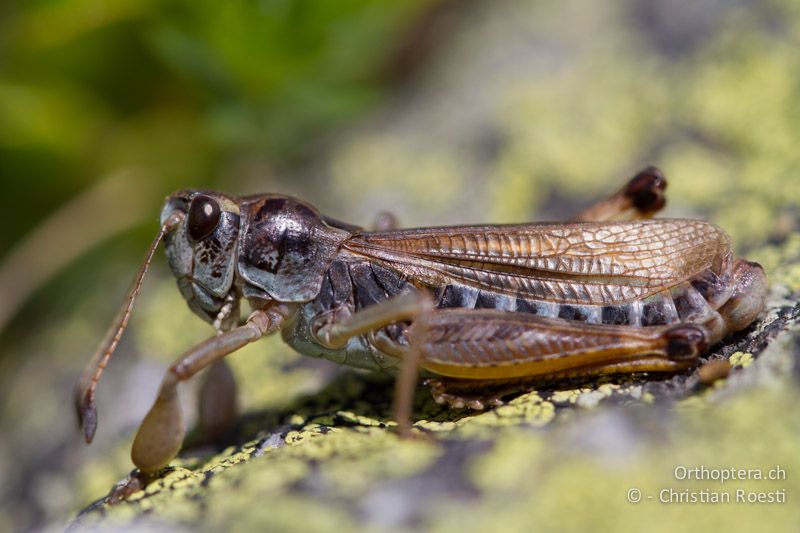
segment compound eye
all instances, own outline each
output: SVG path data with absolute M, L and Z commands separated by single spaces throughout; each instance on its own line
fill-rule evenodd
M 205 195 L 196 195 L 191 203 L 188 212 L 187 227 L 189 236 L 195 241 L 201 240 L 213 232 L 219 223 L 221 212 L 218 203 L 213 199 Z

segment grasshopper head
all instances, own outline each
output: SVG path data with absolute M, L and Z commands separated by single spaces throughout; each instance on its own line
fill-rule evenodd
M 178 279 L 178 284 L 191 309 L 218 329 L 227 329 L 237 323 L 239 311 L 234 287 L 236 252 L 240 221 L 238 203 L 226 196 L 215 192 L 185 190 L 177 192 L 167 198 L 161 214 L 161 228 L 150 247 L 118 314 L 92 360 L 88 363 L 76 388 L 76 405 L 80 423 L 87 443 L 92 441 L 97 427 L 97 412 L 94 401 L 96 389 L 102 374 L 127 326 L 134 304 L 159 243 L 164 239 L 170 266 Z
M 227 329 L 238 322 L 238 308 L 234 289 L 237 249 L 240 227 L 239 205 L 235 200 L 223 194 L 211 191 L 181 190 L 168 197 L 162 210 L 161 217 L 162 224 L 171 217 L 179 217 L 182 221 L 165 234 L 166 252 L 170 267 L 177 279 L 179 288 L 191 309 L 205 320 L 213 323 L 228 302 L 234 304 L 218 325 L 223 329 Z

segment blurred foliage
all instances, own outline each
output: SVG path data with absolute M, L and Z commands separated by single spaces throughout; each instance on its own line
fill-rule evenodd
M 62 509 L 74 507 L 68 472 L 73 470 L 77 442 L 67 400 L 78 369 L 115 307 L 145 244 L 151 239 L 161 201 L 166 194 L 181 187 L 212 187 L 239 192 L 241 176 L 260 176 L 261 190 L 276 189 L 269 180 L 315 155 L 326 134 L 369 109 L 391 85 L 390 67 L 408 32 L 437 0 L 404 0 L 387 3 L 376 0 L 241 0 L 226 2 L 175 0 L 71 0 L 0 2 L 0 205 L 0 330 L 35 288 L 41 289 L 31 308 L 3 333 L 0 369 L 4 391 L 0 466 L 6 473 L 0 488 L 0 531 L 56 520 Z M 158 380 L 159 366 L 151 373 L 131 372 L 147 385 Z M 109 415 L 105 428 L 127 427 L 132 421 Z M 185 315 L 192 325 L 185 334 L 202 329 L 203 324 Z M 98 248 L 99 242 L 122 233 L 126 235 Z M 185 346 L 185 335 L 171 344 Z M 58 279 L 41 290 L 54 273 Z
M 789 210 L 796 219 L 800 198 L 800 152 L 795 148 L 800 132 L 800 14 L 797 2 L 782 0 L 731 4 L 709 2 L 704 8 L 670 0 L 655 2 L 608 2 L 588 11 L 579 1 L 556 5 L 533 2 L 500 2 L 482 12 L 486 22 L 457 36 L 458 69 L 438 71 L 428 79 L 429 91 L 410 118 L 407 109 L 399 119 L 348 139 L 335 156 L 332 175 L 347 196 L 379 195 L 391 183 L 401 180 L 417 204 L 451 206 L 451 222 L 518 222 L 523 220 L 564 218 L 566 205 L 590 201 L 614 188 L 643 166 L 654 163 L 664 170 L 670 182 L 668 216 L 702 216 L 718 223 L 731 233 L 739 249 L 749 248 L 779 231 L 779 216 Z M 442 222 L 439 215 L 424 219 L 423 223 Z M 384 181 L 374 177 L 388 173 L 392 178 Z
M 26 2 L 11 0 L 0 8 L 0 177 L 4 193 L 0 198 L 4 222 L 0 229 L 0 254 L 58 206 L 94 181 L 121 169 L 136 168 L 157 199 L 180 186 L 206 186 L 224 181 L 234 161 L 268 161 L 276 167 L 309 155 L 321 133 L 373 104 L 382 85 L 380 71 L 405 28 L 430 0 L 406 0 L 388 3 L 371 0 L 255 0 L 224 2 L 176 0 L 123 0 L 112 2 L 73 0 Z
M 797 238 L 791 236 L 800 215 L 800 153 L 794 146 L 800 135 L 800 6 L 796 1 L 568 0 L 556 3 L 521 0 L 331 0 L 164 0 L 10 0 L 0 3 L 0 204 L 0 257 L 49 222 L 52 230 L 33 261 L 53 262 L 53 247 L 87 239 L 85 252 L 5 335 L 0 358 L 0 385 L 9 397 L 2 405 L 0 530 L 59 521 L 105 491 L 130 468 L 128 453 L 132 431 L 151 401 L 167 360 L 211 331 L 187 310 L 173 282 L 158 266 L 145 287 L 129 333 L 98 392 L 102 422 L 93 448 L 83 447 L 64 408 L 78 369 L 101 334 L 154 227 L 162 195 L 181 187 L 213 187 L 235 192 L 277 191 L 300 194 L 337 218 L 366 225 L 381 208 L 396 211 L 403 225 L 561 219 L 616 187 L 644 164 L 661 165 L 670 181 L 668 216 L 701 216 L 721 224 L 750 258 L 764 262 L 773 282 L 798 291 Z M 295 356 L 275 337 L 238 353 L 231 361 L 240 380 L 244 413 L 279 413 L 300 394 L 325 388 L 334 370 Z M 520 436 L 498 447 L 505 458 L 499 468 L 489 461 L 474 472 L 476 485 L 527 496 L 534 488 L 536 446 Z M 398 52 L 427 43 L 417 32 L 428 26 L 436 46 L 413 83 L 397 86 L 390 70 Z M 79 202 L 115 180 L 124 184 L 105 210 L 86 208 Z M 92 225 L 140 228 L 100 248 L 90 249 L 110 232 L 92 230 Z M 571 484 L 577 474 L 551 460 L 551 475 Z M 354 476 L 371 476 L 358 457 L 341 469 Z M 738 441 L 765 404 L 758 404 L 730 439 Z M 516 472 L 513 464 L 534 464 L 516 482 L 494 478 Z M 605 486 L 601 473 L 581 496 L 581 505 Z M 342 408 L 363 416 L 365 399 L 340 401 Z M 425 17 L 442 3 L 451 11 L 426 27 Z M 83 221 L 56 216 L 65 204 L 84 215 Z M 697 448 L 717 450 L 712 432 L 704 432 Z M 487 510 L 477 505 L 454 528 Z M 511 510 L 524 516 L 528 501 Z M 314 453 L 300 442 L 297 455 Z M 314 518 L 333 511 L 326 505 Z M 548 513 L 555 522 L 565 512 Z

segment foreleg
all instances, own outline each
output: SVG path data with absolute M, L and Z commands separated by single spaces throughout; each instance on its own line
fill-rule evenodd
M 191 349 L 173 363 L 163 379 L 156 401 L 142 422 L 135 437 L 131 453 L 134 464 L 145 474 L 156 472 L 168 464 L 181 448 L 185 432 L 176 386 L 181 382 L 187 380 L 206 367 L 244 346 L 278 329 L 286 316 L 278 306 L 262 310 L 255 311 L 244 325 L 209 339 Z

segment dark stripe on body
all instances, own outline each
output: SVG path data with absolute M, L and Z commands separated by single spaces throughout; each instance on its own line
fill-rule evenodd
M 631 323 L 630 318 L 631 309 L 629 305 L 610 305 L 602 307 L 602 324 L 619 325 L 628 325 Z
M 581 306 L 569 305 L 561 304 L 557 317 L 563 319 L 584 322 L 588 319 L 588 314 L 586 309 Z
M 374 305 L 386 299 L 387 295 L 378 283 L 368 262 L 356 263 L 349 266 L 350 277 L 352 281 L 355 299 L 355 307 L 356 311 L 360 309 Z
M 703 281 L 693 280 L 644 300 L 626 304 L 608 305 L 599 307 L 562 304 L 517 298 L 454 284 L 435 290 L 438 308 L 495 309 L 536 314 L 583 322 L 590 321 L 610 325 L 655 326 L 696 320 L 713 311 L 703 294 L 694 287 L 700 287 L 706 294 L 713 295 L 724 289 L 719 283 L 708 283 L 707 276 Z M 403 276 L 388 268 L 367 261 L 353 263 L 336 260 L 332 263 L 324 279 L 315 304 L 324 311 L 343 305 L 352 305 L 355 311 L 374 305 L 404 292 L 416 290 Z M 397 336 L 399 332 L 391 331 L 391 337 Z
M 642 309 L 641 326 L 652 326 L 668 324 L 668 316 L 664 299 L 660 299 L 655 301 L 644 303 Z

